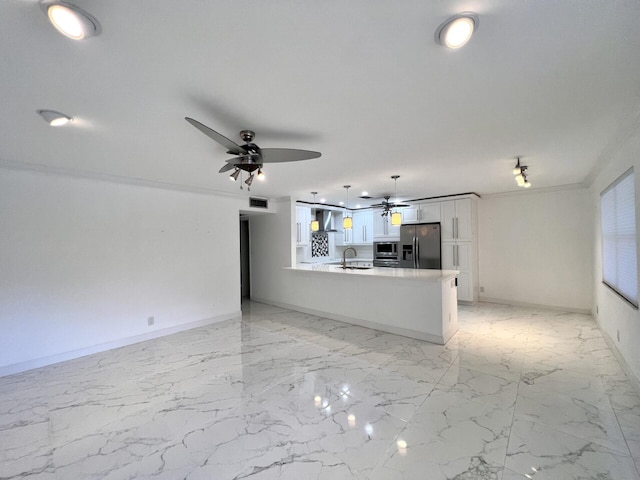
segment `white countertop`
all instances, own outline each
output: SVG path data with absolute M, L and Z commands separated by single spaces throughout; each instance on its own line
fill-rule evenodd
M 284 267 L 288 270 L 308 272 L 316 272 L 325 274 L 346 275 L 351 275 L 373 277 L 406 279 L 433 282 L 442 282 L 454 278 L 459 272 L 456 270 L 438 270 L 374 267 L 367 269 L 342 269 L 339 265 L 319 264 L 298 264 L 292 267 Z
M 311 260 L 305 261 L 300 262 L 300 264 L 320 264 L 341 263 L 343 258 L 339 257 L 331 258 L 329 257 L 316 257 Z M 374 258 L 366 257 L 347 257 L 346 260 L 347 264 L 356 263 L 372 263 Z

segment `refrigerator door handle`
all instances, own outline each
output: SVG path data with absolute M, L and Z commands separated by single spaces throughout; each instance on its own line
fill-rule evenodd
M 413 245 L 413 268 L 418 268 L 418 250 L 417 252 L 418 246 L 417 241 L 417 237 L 414 236 L 412 241 Z

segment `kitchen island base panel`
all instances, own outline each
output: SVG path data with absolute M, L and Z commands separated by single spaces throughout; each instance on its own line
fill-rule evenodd
M 266 304 L 319 317 L 326 318 L 348 324 L 355 325 L 397 335 L 420 340 L 435 344 L 444 345 L 446 342 L 442 336 L 429 334 L 422 332 L 374 322 L 358 318 L 341 315 L 324 311 L 316 310 L 300 306 L 258 298 L 252 297 L 251 300 L 257 302 Z M 455 332 L 455 331 L 446 339 L 448 340 Z
M 282 276 L 271 298 L 254 298 L 258 301 L 378 330 L 444 345 L 458 330 L 456 271 L 418 271 L 411 269 L 394 269 L 376 268 L 365 270 L 345 270 L 327 267 L 298 266 L 284 268 L 287 274 Z

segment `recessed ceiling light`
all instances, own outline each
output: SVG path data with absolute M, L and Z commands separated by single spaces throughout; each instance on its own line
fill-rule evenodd
M 37 113 L 41 115 L 46 122 L 53 126 L 60 126 L 65 125 L 72 121 L 73 118 L 59 112 L 51 110 L 38 110 Z
M 41 8 L 46 12 L 50 22 L 59 32 L 66 36 L 75 40 L 80 40 L 95 36 L 101 32 L 101 28 L 99 22 L 92 16 L 78 7 L 68 2 L 55 0 L 41 2 Z
M 320 201 L 321 203 L 325 203 L 326 202 L 326 198 L 321 198 Z
M 368 196 L 368 192 L 366 191 L 362 191 L 362 194 L 360 195 L 364 196 Z
M 459 48 L 467 43 L 479 25 L 479 20 L 477 14 L 470 12 L 463 12 L 448 19 L 438 27 L 435 33 L 436 42 L 448 48 L 455 49 Z

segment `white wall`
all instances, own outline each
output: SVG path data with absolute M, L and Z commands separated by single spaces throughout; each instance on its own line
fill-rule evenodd
M 295 223 L 295 203 L 289 198 L 282 198 L 270 205 L 278 212 L 274 215 L 250 217 L 251 253 L 251 297 L 255 299 L 272 299 L 281 298 L 287 288 L 284 277 L 283 267 L 295 265 L 296 261 L 295 245 L 296 241 L 296 233 L 293 227 Z
M 239 314 L 240 304 L 238 201 L 230 198 L 20 171 L 0 169 L 0 375 L 61 360 L 207 322 L 222 320 Z M 147 326 L 148 316 L 155 316 L 155 326 Z
M 505 195 L 485 196 L 478 204 L 479 260 L 479 282 L 484 291 L 480 293 L 480 300 L 514 304 L 547 306 L 582 311 L 590 311 L 592 304 L 593 238 L 593 214 L 589 198 L 589 191 L 585 188 L 568 188 L 560 190 L 538 191 L 533 189 Z
M 634 166 L 635 176 L 636 216 L 636 238 L 640 240 L 640 128 L 636 128 L 635 132 L 620 145 L 617 151 L 608 158 L 602 159 L 603 168 L 595 178 L 590 190 L 591 195 L 592 209 L 594 213 L 594 230 L 593 235 L 596 240 L 594 247 L 594 270 L 593 287 L 594 291 L 593 312 L 597 311 L 596 318 L 601 328 L 618 350 L 631 373 L 635 376 L 635 380 L 640 380 L 640 312 L 617 295 L 602 283 L 601 237 L 600 222 L 600 193 L 611 183 L 628 169 Z M 636 256 L 640 260 L 640 250 Z M 618 331 L 621 337 L 618 342 Z

